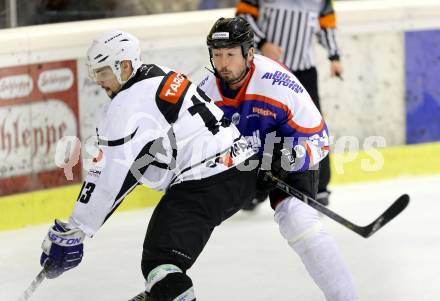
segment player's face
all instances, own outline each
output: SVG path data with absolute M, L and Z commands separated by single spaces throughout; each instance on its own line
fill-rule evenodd
M 241 48 L 242 47 L 238 46 L 233 48 L 226 48 L 212 49 L 212 53 L 213 61 L 215 67 L 220 76 L 224 82 L 230 85 L 234 85 L 241 84 L 244 74 L 246 73 L 249 62 L 244 59 Z
M 112 70 L 109 66 L 108 66 L 93 70 L 93 78 L 96 82 L 99 85 L 106 91 L 107 95 L 111 97 L 111 96 L 115 94 L 120 90 L 121 86 Z

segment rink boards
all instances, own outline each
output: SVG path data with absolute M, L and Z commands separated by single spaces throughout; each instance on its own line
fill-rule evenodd
M 204 66 L 209 66 L 205 37 L 213 22 L 220 16 L 233 16 L 234 10 L 220 10 L 66 23 L 2 30 L 0 56 L 0 156 L 3 162 L 0 168 L 0 230 L 9 229 L 46 222 L 56 217 L 67 217 L 77 196 L 82 176 L 91 157 L 85 147 L 93 138 L 95 131 L 95 113 L 98 107 L 107 101 L 106 95 L 88 79 L 84 56 L 90 41 L 103 31 L 118 28 L 131 32 L 141 39 L 144 61 L 164 65 L 185 73 L 195 82 L 203 78 Z M 440 108 L 440 95 L 435 84 L 423 85 L 420 81 L 429 68 L 429 78 L 440 77 L 440 68 L 429 62 L 413 64 L 426 57 L 420 47 L 428 38 L 435 45 L 440 42 L 440 2 L 426 0 L 402 5 L 400 1 L 337 2 L 339 32 L 345 67 L 344 81 L 329 79 L 326 54 L 318 49 L 318 65 L 320 72 L 320 91 L 324 113 L 333 137 L 333 173 L 332 184 L 375 180 L 405 175 L 431 174 L 440 172 L 439 143 L 404 146 L 408 143 L 437 141 L 436 116 L 431 114 Z M 82 149 L 81 158 L 72 170 L 72 179 L 67 179 L 64 171 L 55 164 L 55 152 L 58 141 L 64 134 L 80 137 Z M 123 202 L 122 209 L 135 208 L 153 205 L 161 195 L 142 187 Z M 371 137 L 379 137 L 376 144 L 367 143 Z M 380 153 L 370 150 L 371 146 L 381 147 Z
M 384 164 L 379 170 L 373 171 L 362 170 L 362 166 L 366 164 L 373 166 L 377 163 L 371 155 L 365 152 L 353 154 L 340 154 L 332 155 L 332 178 L 331 185 L 343 184 L 368 181 L 374 181 L 402 176 L 408 176 L 440 174 L 440 143 L 390 148 L 380 150 Z M 0 230 L 14 229 L 28 225 L 46 223 L 55 218 L 67 218 L 77 197 L 81 184 L 69 186 L 7 196 L 0 199 Z M 161 197 L 161 193 L 151 190 L 144 186 L 138 186 L 124 201 L 118 210 L 124 210 L 154 206 Z M 335 168 L 338 163 L 339 170 Z

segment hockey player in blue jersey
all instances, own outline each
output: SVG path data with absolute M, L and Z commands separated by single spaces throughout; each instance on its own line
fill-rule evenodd
M 221 18 L 215 23 L 207 37 L 207 43 L 214 72 L 208 74 L 198 85 L 225 113 L 225 117 L 234 123 L 263 160 L 260 174 L 264 174 L 266 156 L 273 156 L 269 169 L 276 175 L 297 189 L 315 198 L 318 185 L 318 164 L 328 153 L 328 132 L 324 120 L 305 89 L 286 67 L 270 59 L 254 53 L 253 33 L 247 21 L 239 16 L 234 18 Z M 335 241 L 323 228 L 316 210 L 294 197 L 276 189 L 261 180 L 258 184 L 259 191 L 263 196 L 268 190 L 271 206 L 275 212 L 274 216 L 282 235 L 293 249 L 300 257 L 310 275 L 329 301 L 354 301 L 358 299 L 353 279 L 342 257 Z M 278 164 L 285 153 L 289 159 L 287 165 Z

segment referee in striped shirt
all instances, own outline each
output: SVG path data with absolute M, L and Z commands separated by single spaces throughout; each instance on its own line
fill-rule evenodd
M 314 50 L 312 46 L 312 38 L 317 35 L 319 43 L 327 49 L 329 59 L 331 63 L 331 77 L 337 76 L 342 79 L 341 75 L 343 70 L 339 60 L 340 54 L 336 39 L 336 18 L 331 0 L 239 0 L 236 9 L 236 14 L 242 16 L 250 23 L 255 35 L 255 40 L 257 47 L 263 55 L 281 62 L 287 66 L 300 81 L 309 93 L 317 108 L 321 111 L 318 90 L 318 80 Z M 329 192 L 327 186 L 330 180 L 330 174 L 329 155 L 320 164 L 320 174 L 317 200 L 323 204 L 328 205 Z

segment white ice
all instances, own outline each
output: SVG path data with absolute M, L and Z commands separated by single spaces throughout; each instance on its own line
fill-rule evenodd
M 340 214 L 356 223 L 363 225 L 374 219 L 402 193 L 410 193 L 411 203 L 403 213 L 370 238 L 365 239 L 327 218 L 323 218 L 324 225 L 336 238 L 357 283 L 362 301 L 435 301 L 440 300 L 440 176 L 410 177 L 374 183 L 333 187 L 331 208 Z M 267 301 L 313 301 L 324 300 L 323 296 L 307 274 L 299 259 L 280 236 L 268 203 L 264 203 L 255 214 L 239 213 L 216 229 L 207 246 L 189 273 L 194 282 L 197 300 L 206 301 Z M 151 209 L 115 214 L 95 237 L 85 242 L 85 256 L 80 266 L 56 279 L 44 281 L 29 300 L 76 300 L 124 301 L 142 291 L 144 285 L 140 268 L 141 248 Z M 0 301 L 15 301 L 39 271 L 40 245 L 49 225 L 45 225 L 0 233 Z

